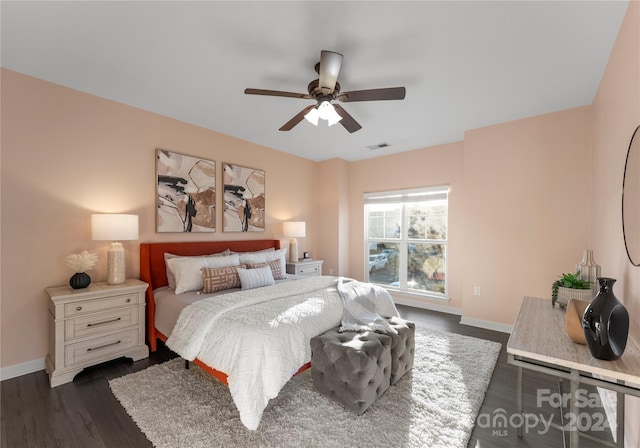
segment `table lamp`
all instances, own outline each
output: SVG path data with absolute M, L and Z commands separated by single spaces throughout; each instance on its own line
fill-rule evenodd
M 120 214 L 93 214 L 91 217 L 92 240 L 108 240 L 113 241 L 108 251 L 107 266 L 107 284 L 120 284 L 124 283 L 126 279 L 125 258 L 125 253 L 123 245 L 118 241 L 131 240 L 138 240 L 138 215 Z
M 306 226 L 305 222 L 283 222 L 283 233 L 285 237 L 290 237 L 289 248 L 289 262 L 298 262 L 298 248 L 297 237 L 306 237 Z

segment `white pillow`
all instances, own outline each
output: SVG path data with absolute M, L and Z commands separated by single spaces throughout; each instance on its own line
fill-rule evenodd
M 229 253 L 234 254 L 243 254 L 254 253 L 271 252 L 275 251 L 275 248 L 274 247 L 270 247 L 270 248 L 254 251 L 248 252 L 241 252 L 231 251 L 229 248 Z
M 174 273 L 176 281 L 175 293 L 180 294 L 184 292 L 202 290 L 203 284 L 201 270 L 204 267 L 218 268 L 229 266 L 236 266 L 240 264 L 238 255 L 230 255 L 226 256 L 185 257 L 171 258 L 167 260 L 167 264 L 170 270 Z
M 167 261 L 172 258 L 197 258 L 209 256 L 220 256 L 231 255 L 231 250 L 227 249 L 219 253 L 208 254 L 197 256 L 187 256 L 177 255 L 169 253 L 164 253 L 164 258 L 165 262 L 167 279 L 169 288 L 175 290 L 176 286 L 176 282 L 174 273 L 171 270 Z
M 236 269 L 240 278 L 241 288 L 243 290 L 252 289 L 260 287 L 272 285 L 275 283 L 271 269 L 268 265 L 264 267 L 253 269 L 246 269 L 242 268 Z
M 281 265 L 281 271 L 285 277 L 282 278 L 286 278 L 286 257 L 288 248 L 284 248 L 279 250 L 267 251 L 251 252 L 239 253 L 240 261 L 241 264 L 247 264 L 251 263 L 254 264 L 267 263 L 275 260 L 279 260 Z

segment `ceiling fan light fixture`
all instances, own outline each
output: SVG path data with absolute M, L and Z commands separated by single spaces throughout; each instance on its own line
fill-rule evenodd
M 332 101 L 349 102 L 391 100 L 401 100 L 405 98 L 406 92 L 405 87 L 382 88 L 342 92 L 340 84 L 337 80 L 342 65 L 343 55 L 332 51 L 322 50 L 320 62 L 315 65 L 315 70 L 320 76 L 308 84 L 307 89 L 308 93 L 298 93 L 283 91 L 248 88 L 244 90 L 245 94 L 295 98 L 309 100 L 316 99 L 316 105 L 308 105 L 278 129 L 282 131 L 290 131 L 304 119 L 317 127 L 320 118 L 327 121 L 330 127 L 339 122 L 350 134 L 359 130 L 363 127 L 338 103 L 332 105 Z
M 327 120 L 329 127 L 339 122 L 342 118 L 337 112 L 332 104 L 328 100 L 324 100 L 320 102 L 319 106 L 313 108 L 303 116 L 307 121 L 318 127 L 319 119 Z
M 318 127 L 318 123 L 320 116 L 318 109 L 314 107 L 306 114 L 305 114 L 304 118 L 310 123 Z
M 342 118 L 336 111 L 334 107 L 330 102 L 325 100 L 318 106 L 319 117 L 327 121 L 329 126 L 331 126 L 339 122 Z

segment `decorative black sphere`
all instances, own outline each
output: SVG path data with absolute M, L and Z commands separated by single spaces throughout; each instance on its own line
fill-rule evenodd
M 83 272 L 81 273 L 76 273 L 71 277 L 69 281 L 69 285 L 74 289 L 80 289 L 88 287 L 91 282 L 91 277 L 87 273 Z

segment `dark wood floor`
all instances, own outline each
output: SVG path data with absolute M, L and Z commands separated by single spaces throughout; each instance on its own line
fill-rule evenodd
M 113 396 L 108 385 L 109 380 L 173 358 L 174 354 L 163 346 L 146 360 L 135 362 L 122 359 L 85 369 L 72 383 L 49 389 L 47 374 L 43 371 L 1 382 L 1 446 L 8 448 L 34 447 L 41 448 L 52 447 L 93 448 L 148 447 L 152 446 Z M 459 316 L 406 307 L 398 307 L 403 317 L 433 328 L 499 342 L 503 347 L 480 413 L 480 418 L 469 443 L 471 448 L 504 447 L 562 447 L 562 432 L 552 428 L 545 433 L 542 423 L 530 429 L 522 439 L 518 438 L 512 424 L 502 427 L 492 426 L 493 416 L 503 414 L 509 418 L 516 413 L 516 368 L 507 364 L 505 350 L 508 338 L 506 334 L 459 324 Z M 543 414 L 546 420 L 556 411 L 550 407 L 538 408 L 535 401 L 538 391 L 547 389 L 554 393 L 557 389 L 557 381 L 547 375 L 531 372 L 524 372 L 525 411 L 534 414 Z M 580 448 L 603 446 L 581 438 Z M 610 432 L 598 433 L 611 440 Z M 557 414 L 554 421 L 560 422 Z M 591 409 L 595 413 L 604 411 Z
M 529 414 L 530 428 L 520 439 L 515 428 L 519 425 L 516 402 L 517 368 L 507 363 L 506 348 L 509 334 L 459 324 L 460 316 L 401 306 L 397 306 L 403 317 L 428 327 L 498 342 L 503 346 L 473 432 L 468 447 L 473 448 L 530 447 L 564 447 L 562 430 L 551 428 L 547 432 L 540 416 L 548 422 L 551 417 L 555 423 L 560 424 L 560 409 L 550 406 L 544 398 L 558 392 L 558 383 L 557 378 L 541 373 L 523 370 L 523 381 L 524 412 Z M 600 416 L 606 417 L 604 410 L 600 407 L 585 409 L 580 409 L 585 415 L 581 416 L 584 428 L 591 426 L 597 429 Z M 606 423 L 605 431 L 589 431 L 592 436 L 612 442 L 610 429 Z M 581 437 L 580 448 L 604 447 L 604 445 Z M 581 386 L 588 398 L 597 393 L 595 388 Z M 497 415 L 505 415 L 508 420 L 506 427 L 500 425 L 501 419 L 493 419 Z M 538 396 L 543 398 L 543 407 L 537 407 Z M 564 384 L 564 393 L 568 392 L 568 385 Z M 540 420 L 536 425 L 534 415 Z M 589 420 L 593 421 L 594 425 L 587 425 Z M 566 446 L 570 445 L 567 434 Z

